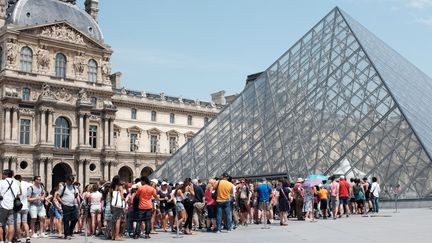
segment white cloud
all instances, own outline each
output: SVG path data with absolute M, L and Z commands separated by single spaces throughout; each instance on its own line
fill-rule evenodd
M 418 9 L 422 9 L 431 8 L 432 6 L 432 0 L 408 0 L 408 5 L 411 7 Z
M 432 16 L 430 17 L 418 17 L 416 18 L 416 22 L 419 23 L 432 27 Z

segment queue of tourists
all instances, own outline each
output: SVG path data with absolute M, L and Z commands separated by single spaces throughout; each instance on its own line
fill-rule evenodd
M 298 178 L 294 183 L 283 179 L 268 181 L 264 177 L 258 181 L 249 181 L 245 178 L 234 179 L 224 172 L 220 178 L 212 178 L 205 182 L 198 179 L 187 178 L 183 181 L 174 183 L 166 180 L 150 179 L 144 176 L 131 183 L 121 181 L 120 176 L 114 176 L 111 181 L 88 184 L 83 189 L 71 174 L 51 191 L 47 192 L 38 175 L 30 182 L 23 181 L 20 175 L 14 175 L 12 170 L 4 170 L 0 186 L 0 243 L 9 242 L 31 242 L 31 238 L 48 237 L 48 232 L 64 239 L 74 239 L 74 235 L 82 233 L 92 236 L 97 236 L 113 240 L 121 240 L 125 237 L 136 239 L 141 238 L 150 239 L 151 235 L 166 232 L 173 232 L 188 235 L 193 235 L 199 232 L 212 232 L 231 231 L 239 227 L 246 227 L 250 224 L 273 224 L 277 220 L 281 226 L 288 226 L 289 220 L 295 220 L 315 222 L 319 220 L 347 217 L 352 214 L 378 213 L 380 188 L 377 178 L 373 177 L 371 182 L 366 178 L 350 178 L 349 183 L 342 175 L 316 180 Z

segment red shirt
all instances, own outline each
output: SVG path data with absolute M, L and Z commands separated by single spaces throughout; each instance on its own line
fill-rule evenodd
M 139 187 L 135 195 L 139 197 L 139 203 L 138 208 L 141 209 L 145 210 L 146 209 L 151 209 L 153 208 L 152 199 L 156 197 L 156 189 L 148 185 L 144 185 Z
M 339 183 L 340 186 L 339 191 L 339 197 L 349 197 L 350 184 L 345 180 L 341 180 Z

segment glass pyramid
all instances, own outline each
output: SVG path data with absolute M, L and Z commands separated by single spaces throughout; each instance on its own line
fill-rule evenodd
M 378 177 L 384 198 L 392 197 L 395 184 L 401 185 L 401 197 L 412 199 L 430 197 L 432 193 L 432 165 L 430 157 L 432 147 L 432 80 L 396 52 L 341 10 L 336 7 L 309 31 L 239 95 L 237 99 L 156 170 L 152 176 L 156 178 L 168 178 L 173 181 L 180 181 L 187 177 L 198 178 L 210 178 L 226 172 L 235 177 L 286 174 L 291 181 L 309 174 L 344 174 L 348 177 Z

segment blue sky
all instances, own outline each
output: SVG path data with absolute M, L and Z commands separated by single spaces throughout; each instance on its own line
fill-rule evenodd
M 113 70 L 122 72 L 122 85 L 129 89 L 158 93 L 163 92 L 167 95 L 181 96 L 193 99 L 210 100 L 210 93 L 225 89 L 228 94 L 240 93 L 244 87 L 246 75 L 265 70 L 269 66 L 334 7 L 338 6 L 404 56 L 427 74 L 432 77 L 432 0 L 341 0 L 337 1 L 323 0 L 310 1 L 270 0 L 151 0 L 100 0 L 99 22 L 107 44 L 111 45 L 114 51 L 112 58 Z M 77 3 L 83 5 L 82 0 Z

